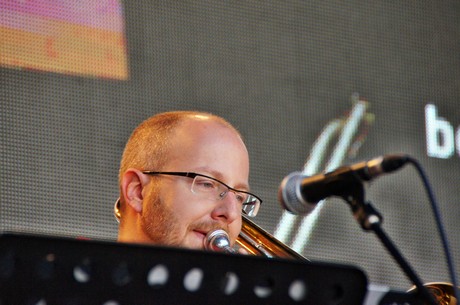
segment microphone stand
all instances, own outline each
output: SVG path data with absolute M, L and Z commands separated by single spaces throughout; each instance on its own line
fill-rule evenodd
M 402 269 L 406 275 L 416 287 L 420 295 L 432 305 L 438 305 L 433 296 L 423 284 L 419 277 L 388 236 L 383 229 L 381 225 L 383 218 L 380 213 L 376 210 L 370 202 L 364 199 L 364 189 L 363 182 L 358 178 L 351 181 L 345 191 L 340 196 L 349 203 L 355 218 L 364 231 L 373 231 L 393 257 Z

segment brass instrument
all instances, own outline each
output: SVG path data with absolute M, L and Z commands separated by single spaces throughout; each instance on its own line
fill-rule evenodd
M 263 256 L 271 258 L 275 257 L 297 259 L 306 261 L 308 259 L 287 246 L 262 228 L 249 219 L 244 214 L 242 220 L 242 228 L 236 242 L 239 247 L 244 249 L 252 255 Z
M 434 297 L 435 301 L 440 305 L 457 305 L 458 301 L 455 295 L 454 291 L 454 287 L 452 284 L 443 282 L 434 282 L 425 284 L 424 285 Z M 416 287 L 412 287 L 408 292 L 412 292 L 416 291 Z

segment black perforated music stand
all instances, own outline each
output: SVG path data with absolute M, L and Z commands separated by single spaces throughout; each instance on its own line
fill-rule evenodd
M 301 262 L 292 260 L 274 259 L 151 246 L 122 244 L 109 242 L 80 240 L 52 237 L 14 234 L 3 234 L 0 238 L 0 305 L 22 304 L 51 305 L 58 304 L 81 305 L 192 304 L 301 304 L 321 305 L 338 304 L 355 305 L 362 304 L 366 293 L 367 281 L 365 274 L 357 267 L 316 262 Z

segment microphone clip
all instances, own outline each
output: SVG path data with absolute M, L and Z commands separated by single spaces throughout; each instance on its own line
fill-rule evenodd
M 367 231 L 374 230 L 376 225 L 380 225 L 383 221 L 383 217 L 380 212 L 377 211 L 370 202 L 365 200 L 365 196 L 364 185 L 363 181 L 358 178 L 356 178 L 348 181 L 347 191 L 340 195 L 350 206 L 354 217 L 360 225 L 363 230 Z

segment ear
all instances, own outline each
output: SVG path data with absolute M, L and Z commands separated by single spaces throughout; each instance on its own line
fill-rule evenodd
M 149 179 L 140 171 L 136 169 L 128 169 L 123 175 L 121 183 L 121 191 L 125 200 L 125 203 L 135 210 L 138 214 L 142 212 L 143 204 L 143 190 L 144 186 L 148 183 Z

